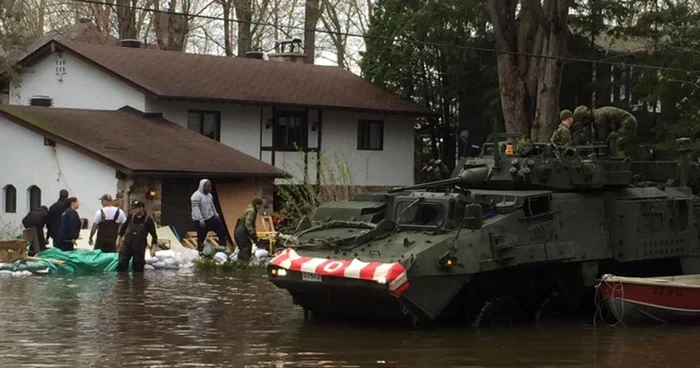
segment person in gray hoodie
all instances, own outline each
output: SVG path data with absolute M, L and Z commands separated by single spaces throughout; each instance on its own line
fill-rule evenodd
M 209 231 L 214 231 L 219 239 L 219 244 L 223 246 L 227 246 L 227 238 L 226 231 L 220 218 L 215 206 L 213 195 L 211 194 L 212 186 L 211 182 L 207 179 L 202 179 L 199 184 L 198 190 L 192 194 L 191 199 L 192 212 L 191 216 L 197 230 L 198 246 L 200 253 L 203 249 L 206 236 Z

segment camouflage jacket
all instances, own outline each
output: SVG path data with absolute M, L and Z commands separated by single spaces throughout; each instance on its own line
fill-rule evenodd
M 601 133 L 606 135 L 599 138 L 606 139 L 608 134 L 613 131 L 616 131 L 621 134 L 636 134 L 637 122 L 634 116 L 629 112 L 623 109 L 611 106 L 606 106 L 593 110 L 593 115 L 596 127 Z
M 570 129 L 562 122 L 553 133 L 550 139 L 550 143 L 556 146 L 564 146 L 570 144 L 572 140 Z
M 250 236 L 256 235 L 256 226 L 257 212 L 253 206 L 249 205 L 244 212 L 241 218 L 246 230 Z

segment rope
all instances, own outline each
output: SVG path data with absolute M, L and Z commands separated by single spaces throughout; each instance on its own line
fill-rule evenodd
M 600 282 L 594 287 L 597 289 L 604 285 L 612 290 L 612 296 L 620 295 L 619 299 L 624 299 L 624 287 L 621 283 L 617 283 L 608 281 L 607 275 L 603 275 Z M 621 310 L 617 311 L 615 303 L 607 303 L 608 307 L 612 309 L 610 312 L 615 316 L 619 316 L 618 321 L 613 324 L 607 324 L 608 326 L 613 327 L 624 326 L 624 303 L 621 303 Z M 599 291 L 594 294 L 594 302 L 596 311 L 593 317 L 593 323 L 594 327 L 597 327 L 597 319 L 600 318 L 600 320 L 604 322 L 603 313 L 603 307 L 601 303 Z

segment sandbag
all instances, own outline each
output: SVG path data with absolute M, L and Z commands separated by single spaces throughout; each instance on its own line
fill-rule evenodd
M 165 262 L 160 261 L 151 265 L 156 269 L 161 269 L 166 267 L 166 266 Z
M 15 266 L 11 263 L 0 263 L 0 270 L 7 271 L 13 271 L 14 267 Z
M 225 263 L 229 260 L 229 257 L 223 252 L 218 252 L 214 255 L 213 259 L 216 265 L 221 265 Z
M 263 249 L 257 249 L 256 251 L 255 249 L 254 256 L 258 259 L 262 259 L 267 257 L 269 253 L 267 250 Z
M 155 270 L 155 267 L 149 264 L 145 264 L 147 265 L 144 265 L 144 270 Z
M 199 251 L 192 249 L 184 249 L 181 251 L 176 253 L 176 258 L 178 261 L 180 268 L 189 268 L 194 267 L 194 263 L 199 257 Z

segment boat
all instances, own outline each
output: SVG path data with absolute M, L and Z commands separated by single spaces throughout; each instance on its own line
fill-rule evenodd
M 602 306 L 620 323 L 667 323 L 692 320 L 700 318 L 700 274 L 694 274 L 678 276 L 650 277 L 627 277 L 605 274 L 601 278 L 599 283 L 596 287 L 598 296 Z

